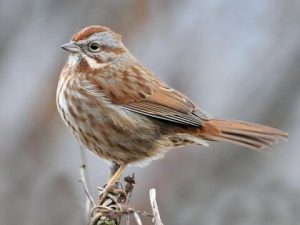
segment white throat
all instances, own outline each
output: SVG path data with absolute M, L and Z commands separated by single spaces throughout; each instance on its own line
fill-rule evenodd
M 81 59 L 81 55 L 72 53 L 72 54 L 69 55 L 68 59 L 68 63 L 70 66 L 74 66 L 80 63 Z
M 91 69 L 99 69 L 103 68 L 108 64 L 106 63 L 99 63 L 94 59 L 86 55 L 74 54 L 70 54 L 68 58 L 68 63 L 70 66 L 74 66 L 79 64 L 81 62 L 82 58 L 84 58 L 88 64 Z
M 99 69 L 103 68 L 108 64 L 106 63 L 99 63 L 94 59 L 86 55 L 81 56 L 85 59 L 91 69 Z

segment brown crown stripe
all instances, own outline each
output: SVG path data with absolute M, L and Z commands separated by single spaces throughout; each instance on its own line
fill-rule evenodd
M 108 31 L 112 31 L 108 28 L 103 26 L 93 25 L 88 27 L 87 27 L 83 29 L 74 35 L 72 38 L 73 41 L 77 42 L 81 40 L 83 40 L 89 37 L 95 33 L 103 32 Z

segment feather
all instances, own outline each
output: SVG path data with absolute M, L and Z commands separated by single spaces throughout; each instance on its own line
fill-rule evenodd
M 284 139 L 288 137 L 287 133 L 277 129 L 259 124 L 237 121 L 221 120 L 213 119 L 205 123 L 201 129 L 200 137 L 210 140 L 221 141 L 229 142 L 247 147 L 253 149 L 258 150 L 263 149 L 277 143 L 280 139 Z
M 137 66 L 137 65 L 126 69 L 126 70 L 116 73 L 108 68 L 106 74 L 101 76 L 97 74 L 93 74 L 89 78 L 85 78 L 89 80 L 88 85 L 85 89 L 96 97 L 98 93 L 105 94 L 106 98 L 111 102 L 124 108 L 130 111 L 158 119 L 164 120 L 175 123 L 199 127 L 201 126 L 204 120 L 212 119 L 206 113 L 198 108 L 191 100 L 181 93 L 173 89 L 160 80 L 142 66 Z M 143 76 L 143 73 L 147 73 L 147 76 Z

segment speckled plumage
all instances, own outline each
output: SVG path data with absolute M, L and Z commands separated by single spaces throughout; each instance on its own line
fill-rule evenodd
M 92 72 L 88 74 L 80 72 L 76 72 L 76 76 L 69 76 L 72 72 L 68 62 L 62 72 L 57 95 L 57 103 L 59 111 L 63 119 L 83 146 L 92 151 L 96 154 L 106 159 L 118 162 L 124 162 L 128 163 L 162 156 L 165 150 L 169 149 L 174 146 L 183 146 L 195 142 L 188 139 L 185 134 L 170 135 L 176 127 L 171 123 L 166 124 L 156 119 L 137 113 L 130 109 L 126 109 L 122 104 L 112 104 L 112 102 L 119 103 L 126 101 L 124 98 L 130 95 L 132 99 L 137 99 L 153 92 L 150 88 L 143 88 L 143 83 L 152 82 L 156 86 L 158 81 L 143 80 L 138 78 L 139 68 L 126 68 L 125 72 L 119 75 L 126 80 L 130 78 L 131 82 L 124 85 L 120 93 L 117 84 L 112 81 L 115 72 L 108 67 L 104 69 L 99 77 Z M 131 93 L 134 88 L 135 84 L 141 92 L 137 93 Z M 197 142 L 205 144 L 205 142 L 200 140 Z
M 159 79 L 137 61 L 123 44 L 120 36 L 106 27 L 92 26 L 83 29 L 73 36 L 72 42 L 62 47 L 71 52 L 62 71 L 57 90 L 57 104 L 60 114 L 64 121 L 83 146 L 103 158 L 125 165 L 162 156 L 165 152 L 173 147 L 182 146 L 193 144 L 207 145 L 205 140 L 226 141 L 256 149 L 260 149 L 275 143 L 282 137 L 287 137 L 286 133 L 276 129 L 260 125 L 234 121 L 218 120 L 209 116 L 197 107 L 194 103 L 181 93 L 173 89 Z

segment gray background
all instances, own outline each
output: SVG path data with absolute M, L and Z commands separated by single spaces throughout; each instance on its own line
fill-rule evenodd
M 132 204 L 136 208 L 149 210 L 148 189 L 154 186 L 157 190 L 159 207 L 165 224 L 234 225 L 298 225 L 300 220 L 300 154 L 298 148 L 300 133 L 299 127 L 300 121 L 300 1 L 294 0 L 205 0 L 173 1 L 109 0 L 104 1 L 96 0 L 0 0 L 0 106 L 0 225 L 7 225 L 69 225 L 83 224 L 84 206 L 84 195 L 79 180 L 79 146 L 59 118 L 55 104 L 55 91 L 60 71 L 67 55 L 58 47 L 69 40 L 72 34 L 84 26 L 92 24 L 105 25 L 122 34 L 125 43 L 139 60 L 168 83 L 191 97 L 201 107 L 215 116 L 262 123 L 280 128 L 290 133 L 290 140 L 277 145 L 273 154 L 263 154 L 227 144 L 213 143 L 210 148 L 191 147 L 172 151 L 162 160 L 156 161 L 146 168 L 130 167 L 124 174 L 135 172 L 137 183 Z M 109 168 L 103 160 L 88 153 L 91 181 L 94 195 L 96 195 L 96 187 L 105 183 Z M 143 224 L 151 224 L 146 217 Z

